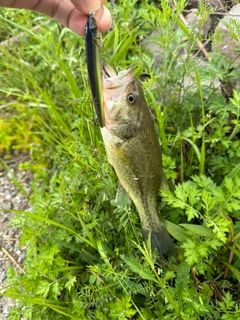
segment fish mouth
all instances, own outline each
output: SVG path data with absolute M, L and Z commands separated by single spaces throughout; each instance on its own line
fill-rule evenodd
M 118 73 L 115 69 L 111 67 L 108 63 L 104 62 L 102 65 L 102 74 L 103 90 L 106 89 L 112 89 L 122 87 L 126 87 L 127 84 L 131 81 L 134 76 L 134 73 L 132 68 L 126 69 L 128 70 L 123 70 Z
M 117 71 L 113 68 L 106 62 L 103 62 L 102 65 L 102 71 L 103 71 L 102 75 L 104 79 L 113 77 L 118 75 Z
M 132 68 L 125 70 L 120 71 L 119 73 L 107 63 L 105 61 L 102 65 L 102 84 L 103 104 L 104 122 L 104 126 L 109 125 L 109 121 L 112 117 L 112 113 L 115 113 L 113 109 L 121 102 L 126 94 L 126 89 L 130 82 L 135 81 L 133 69 Z

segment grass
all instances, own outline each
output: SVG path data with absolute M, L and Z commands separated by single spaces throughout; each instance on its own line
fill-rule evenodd
M 1 9 L 4 14 L 0 19 L 2 40 L 11 35 L 16 35 L 24 31 L 29 35 L 19 46 L 13 46 L 7 49 L 1 48 L 0 77 L 3 84 L 1 88 L 0 151 L 5 162 L 15 148 L 31 153 L 31 161 L 19 166 L 33 171 L 32 192 L 30 202 L 33 208 L 32 213 L 15 210 L 16 216 L 12 222 L 14 227 L 20 228 L 22 236 L 20 245 L 29 244 L 24 265 L 25 275 L 19 275 L 10 267 L 8 271 L 8 287 L 5 294 L 19 301 L 19 306 L 11 310 L 10 320 L 19 319 L 21 314 L 26 319 L 181 319 L 235 319 L 239 318 L 240 246 L 239 200 L 240 196 L 239 136 L 240 94 L 236 89 L 229 101 L 212 84 L 214 78 L 235 80 L 239 70 L 229 72 L 232 62 L 217 53 L 211 53 L 211 61 L 203 68 L 200 60 L 192 56 L 198 39 L 193 30 L 174 29 L 179 22 L 179 14 L 184 6 L 184 1 L 178 1 L 177 10 L 173 10 L 168 1 L 162 1 L 161 12 L 149 1 L 142 5 L 123 0 L 112 9 L 115 23 L 112 31 L 103 36 L 103 57 L 119 70 L 134 66 L 137 75 L 148 73 L 151 77 L 143 83 L 146 98 L 155 115 L 155 122 L 163 152 L 163 161 L 166 174 L 175 187 L 174 192 L 162 191 L 161 216 L 175 241 L 178 252 L 178 257 L 159 262 L 147 243 L 143 243 L 138 215 L 127 199 L 114 200 L 117 187 L 117 179 L 106 158 L 104 147 L 92 105 L 85 62 L 84 40 L 47 18 L 34 13 Z M 139 45 L 142 38 L 152 31 L 160 29 L 154 41 L 163 50 L 162 63 L 154 67 L 154 58 Z M 188 58 L 184 60 L 177 53 L 184 48 Z M 193 82 L 184 87 L 185 76 L 190 76 Z M 202 16 L 209 13 L 207 8 L 200 7 Z M 36 25 L 40 25 L 40 32 L 30 30 Z M 236 27 L 233 31 L 234 37 L 239 37 Z

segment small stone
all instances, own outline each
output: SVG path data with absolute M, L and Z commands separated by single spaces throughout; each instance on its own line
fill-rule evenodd
M 5 195 L 5 200 L 10 200 L 12 198 L 12 194 L 9 193 Z
M 162 63 L 163 59 L 163 49 L 157 44 L 152 42 L 151 39 L 158 38 L 160 37 L 161 31 L 153 31 L 150 35 L 145 38 L 141 43 L 141 47 L 142 45 L 148 53 L 149 52 L 154 59 L 155 65 L 156 66 L 157 66 Z
M 25 257 L 25 250 L 21 252 L 20 257 L 21 262 L 23 262 Z
M 228 23 L 233 21 L 234 19 L 239 25 L 240 21 L 240 4 L 238 4 L 233 7 L 219 23 L 215 31 L 215 35 L 214 40 L 212 46 L 212 51 L 218 52 L 223 55 L 227 57 L 231 60 L 235 60 L 235 65 L 239 64 L 240 60 L 239 55 L 239 50 L 235 50 L 239 48 L 238 44 L 236 40 L 229 36 L 230 32 L 228 28 L 225 24 L 226 22 Z M 220 41 L 219 41 L 215 39 L 221 38 Z
M 26 198 L 22 196 L 19 190 L 13 182 L 12 177 L 16 177 L 18 181 L 28 192 L 31 190 L 30 186 L 32 174 L 27 171 L 20 171 L 18 168 L 19 163 L 21 163 L 21 155 L 17 153 L 13 160 L 6 161 L 8 166 L 11 170 L 7 171 L 0 168 L 1 172 L 0 173 L 0 209 L 8 210 L 10 209 L 31 210 L 29 206 Z M 0 243 L 9 254 L 16 260 L 19 265 L 23 265 L 27 244 L 19 248 L 19 240 L 15 241 L 14 239 L 19 239 L 19 229 L 12 229 L 10 219 L 16 216 L 13 212 L 0 212 Z M 4 287 L 6 285 L 7 269 L 10 266 L 16 267 L 2 250 L 0 250 L 0 287 Z M 17 302 L 7 297 L 0 297 L 0 320 L 7 320 L 9 317 L 9 310 L 17 304 Z
M 188 3 L 188 7 L 195 8 L 199 7 L 198 6 L 198 0 L 189 0 Z
M 211 8 L 216 8 L 216 10 L 223 10 L 224 8 L 223 0 L 208 0 L 209 5 L 210 3 Z M 199 2 L 199 0 L 189 0 L 187 6 L 189 8 L 198 8 Z
M 1 272 L 0 275 L 0 283 L 1 283 L 6 279 L 7 275 L 5 270 Z
M 217 10 L 225 10 L 224 5 L 222 0 L 208 0 L 208 1 L 212 8 L 215 8 Z
M 10 169 L 7 174 L 6 176 L 10 179 L 13 179 L 14 177 L 14 169 Z
M 8 210 L 12 208 L 12 206 L 11 201 L 5 200 L 4 200 L 1 206 L 3 210 Z
M 204 38 L 207 36 L 207 35 L 211 27 L 211 19 L 212 18 L 208 17 L 203 26 L 200 26 L 199 24 L 199 20 L 197 14 L 196 15 L 197 10 L 195 9 L 193 9 L 185 18 L 189 26 L 194 27 L 195 29 L 195 33 L 199 34 L 200 32 L 203 39 Z

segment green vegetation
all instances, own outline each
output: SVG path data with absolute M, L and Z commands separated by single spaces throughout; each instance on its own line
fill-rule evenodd
M 184 6 L 184 1 L 178 1 L 177 9 L 173 10 L 167 1 L 162 1 L 161 12 L 149 0 L 135 6 L 136 1 L 121 0 L 112 10 L 115 23 L 112 31 L 103 36 L 103 58 L 119 70 L 133 66 L 138 76 L 142 73 L 150 73 L 150 78 L 143 83 L 146 97 L 156 117 L 156 126 L 163 152 L 164 165 L 167 176 L 175 185 L 175 192 L 162 191 L 161 214 L 172 237 L 176 239 L 178 257 L 159 262 L 148 244 L 142 242 L 140 222 L 134 207 L 126 200 L 115 203 L 117 180 L 113 170 L 107 161 L 103 144 L 92 105 L 86 69 L 84 39 L 59 26 L 48 18 L 29 12 L 0 9 L 0 41 L 26 31 L 26 37 L 21 37 L 21 45 L 11 45 L 6 48 L 0 47 L 1 114 L 0 123 L 0 152 L 6 160 L 14 148 L 31 153 L 32 161 L 20 165 L 34 172 L 30 202 L 33 212 L 17 211 L 12 223 L 22 231 L 21 245 L 29 244 L 24 265 L 25 275 L 17 274 L 10 267 L 8 271 L 8 287 L 5 295 L 19 300 L 19 306 L 11 310 L 10 320 L 18 320 L 22 314 L 26 320 L 65 319 L 146 319 L 240 319 L 240 217 L 240 92 L 235 90 L 229 100 L 224 97 L 220 88 L 213 87 L 213 79 L 217 77 L 224 82 L 234 82 L 239 76 L 239 70 L 232 68 L 233 62 L 217 53 L 210 53 L 211 59 L 203 68 L 201 60 L 192 56 L 199 38 L 179 21 L 179 14 Z M 139 41 L 150 32 L 162 28 L 154 40 L 162 54 L 162 62 L 155 67 L 154 57 L 139 46 Z M 208 14 L 208 8 L 201 5 L 199 12 L 203 20 Z M 239 28 L 233 28 L 231 36 L 240 39 Z M 183 85 L 186 75 L 192 79 L 191 84 Z M 177 53 L 184 49 L 185 59 Z M 41 26 L 39 30 L 33 29 L 37 25 Z

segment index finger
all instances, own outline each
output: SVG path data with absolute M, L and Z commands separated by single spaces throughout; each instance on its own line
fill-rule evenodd
M 103 3 L 107 1 L 105 0 L 71 0 L 71 1 L 75 7 L 77 9 L 81 12 L 87 15 L 89 15 L 89 13 L 99 11 Z

